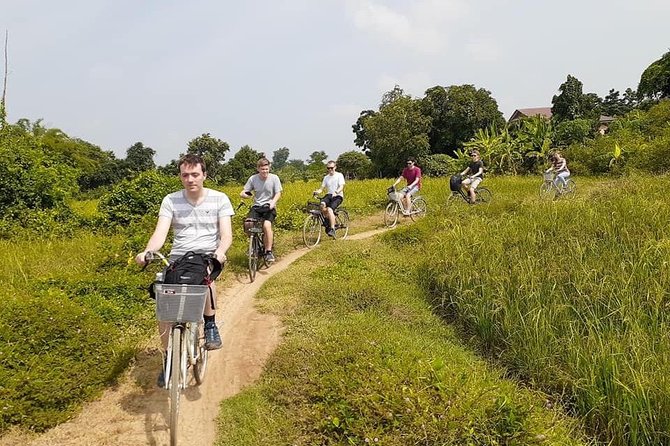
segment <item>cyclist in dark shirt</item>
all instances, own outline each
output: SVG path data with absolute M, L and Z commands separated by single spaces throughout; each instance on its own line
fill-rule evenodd
M 461 176 L 469 175 L 462 181 L 462 185 L 468 192 L 471 204 L 474 204 L 476 200 L 476 196 L 475 191 L 478 185 L 480 184 L 484 177 L 484 165 L 480 158 L 480 153 L 476 150 L 470 151 L 471 162 L 467 168 L 461 173 Z

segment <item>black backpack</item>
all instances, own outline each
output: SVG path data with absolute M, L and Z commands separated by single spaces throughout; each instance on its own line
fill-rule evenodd
M 460 190 L 462 181 L 462 177 L 459 175 L 454 175 L 450 177 L 450 190 L 454 192 L 456 192 Z
M 174 261 L 165 269 L 163 282 L 167 284 L 207 285 L 213 280 L 208 270 L 208 259 L 202 254 L 197 254 L 193 252 L 188 252 Z

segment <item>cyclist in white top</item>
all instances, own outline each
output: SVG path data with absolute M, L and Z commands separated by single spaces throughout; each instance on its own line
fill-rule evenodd
M 321 210 L 329 225 L 326 229 L 327 236 L 335 237 L 335 219 L 334 210 L 342 204 L 343 200 L 343 189 L 345 184 L 345 180 L 343 174 L 336 171 L 336 162 L 331 160 L 326 163 L 327 173 L 324 177 L 320 188 L 313 193 L 320 194 L 325 189 L 327 193 L 320 202 Z
M 174 233 L 173 245 L 170 254 L 171 261 L 190 251 L 205 254 L 212 253 L 222 265 L 226 260 L 226 253 L 232 243 L 232 234 L 231 217 L 234 213 L 230 200 L 224 193 L 204 187 L 204 181 L 207 175 L 205 162 L 199 156 L 190 154 L 183 156 L 179 163 L 180 178 L 184 189 L 168 195 L 163 199 L 156 227 L 143 252 L 139 253 L 135 259 L 138 264 L 145 265 L 145 253 L 159 251 L 164 244 L 171 227 Z M 211 299 L 207 298 L 204 314 L 206 343 L 205 347 L 210 350 L 221 348 L 222 344 L 215 319 L 216 284 L 211 282 Z M 167 335 L 169 324 L 159 324 L 164 348 L 167 348 Z M 159 387 L 164 387 L 164 378 L 162 370 L 158 380 Z

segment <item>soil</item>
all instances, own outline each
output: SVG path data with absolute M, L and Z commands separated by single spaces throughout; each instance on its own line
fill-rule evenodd
M 206 378 L 202 385 L 189 387 L 182 395 L 181 401 L 178 443 L 194 446 L 214 444 L 216 436 L 216 419 L 219 402 L 236 394 L 259 377 L 265 362 L 281 340 L 282 327 L 277 316 L 256 311 L 253 298 L 264 282 L 275 274 L 279 273 L 309 250 L 302 248 L 281 257 L 271 268 L 259 271 L 254 282 L 250 284 L 247 276 L 241 276 L 228 286 L 219 286 L 217 321 L 223 342 L 223 349 L 210 352 Z M 168 392 L 156 387 L 155 382 L 161 361 L 157 339 L 155 345 L 148 346 L 114 387 L 106 390 L 100 398 L 85 405 L 79 415 L 43 434 L 30 434 L 14 430 L 0 439 L 1 446 L 106 446 L 169 445 L 168 414 Z M 380 229 L 352 235 L 351 239 L 367 238 L 384 230 Z

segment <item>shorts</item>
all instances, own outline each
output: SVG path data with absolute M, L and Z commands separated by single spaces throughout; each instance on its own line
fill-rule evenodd
M 415 185 L 410 188 L 408 187 L 404 187 L 400 192 L 406 196 L 410 197 L 414 195 L 415 193 L 419 191 L 419 189 L 418 185 Z
M 247 216 L 249 218 L 261 219 L 259 220 L 274 222 L 277 214 L 276 212 L 276 208 L 272 209 L 268 207 L 256 206 L 252 206 Z
M 474 177 L 476 178 L 467 178 L 462 181 L 463 186 L 464 185 L 470 185 L 471 189 L 475 190 L 482 181 L 483 179 L 479 177 Z
M 321 201 L 325 206 L 332 209 L 333 210 L 337 209 L 341 204 L 343 201 L 343 197 L 338 195 L 334 196 L 331 194 L 327 194 Z

